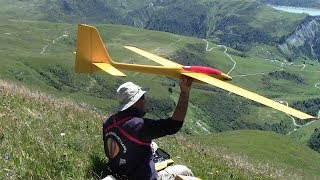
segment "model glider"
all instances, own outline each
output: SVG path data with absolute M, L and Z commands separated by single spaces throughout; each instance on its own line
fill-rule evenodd
M 301 119 L 315 119 L 315 117 L 282 104 L 275 101 L 259 95 L 226 82 L 232 79 L 231 77 L 214 68 L 199 66 L 184 66 L 135 47 L 129 46 L 124 46 L 124 47 L 149 59 L 163 66 L 154 66 L 133 64 L 119 63 L 112 61 L 96 28 L 91 26 L 79 24 L 78 28 L 77 41 L 75 69 L 77 73 L 91 73 L 102 70 L 114 76 L 127 76 L 118 69 L 140 72 L 143 73 L 160 75 L 179 78 L 182 75 L 188 76 L 193 78 L 199 82 L 207 83 L 233 93 L 244 97 L 265 105 Z

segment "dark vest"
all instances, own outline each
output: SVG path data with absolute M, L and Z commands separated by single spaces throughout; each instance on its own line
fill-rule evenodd
M 143 119 L 131 116 L 123 117 L 119 119 L 117 114 L 110 117 L 103 125 L 103 136 L 105 153 L 109 160 L 108 165 L 113 173 L 121 176 L 125 176 L 129 179 L 155 179 L 157 175 L 156 171 L 155 171 L 153 162 L 151 159 L 152 155 L 152 151 L 150 145 L 151 142 L 143 142 L 133 135 L 138 133 L 134 127 L 136 124 L 143 123 Z M 124 126 L 125 123 L 126 129 Z

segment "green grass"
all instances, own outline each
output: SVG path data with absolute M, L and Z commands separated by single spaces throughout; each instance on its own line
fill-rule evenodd
M 0 107 L 0 144 L 1 166 L 0 177 L 20 179 L 99 179 L 102 174 L 108 174 L 101 135 L 101 127 L 103 120 L 108 114 L 99 113 L 89 110 L 86 104 L 80 105 L 70 100 L 49 96 L 44 93 L 32 91 L 24 87 L 0 80 L 0 98 L 1 102 Z M 176 164 L 183 164 L 189 167 L 197 177 L 204 179 L 308 179 L 319 176 L 319 162 L 320 155 L 291 139 L 281 135 L 269 132 L 253 131 L 234 131 L 203 136 L 187 136 L 181 133 L 156 140 L 159 146 L 169 153 Z
M 275 9 L 269 6 L 260 6 L 257 13 L 256 12 L 255 17 L 253 20 L 250 24 L 256 27 L 263 29 L 274 36 L 279 37 L 285 36 L 286 35 L 295 28 L 296 25 L 302 21 L 307 16 L 304 14 L 300 14 L 288 13 L 281 11 Z
M 210 136 L 193 137 L 194 141 L 198 141 L 204 144 L 208 147 L 225 148 L 224 153 L 235 153 L 239 155 L 244 155 L 246 160 L 254 165 L 254 169 L 257 171 L 268 171 L 267 166 L 274 170 L 281 176 L 289 176 L 287 177 L 276 177 L 276 179 L 317 179 L 320 175 L 319 171 L 320 163 L 320 154 L 310 149 L 309 149 L 299 142 L 273 132 L 253 131 L 231 131 L 229 132 L 221 133 Z M 259 167 L 258 163 L 262 163 L 264 166 Z M 276 172 L 270 172 L 270 175 L 274 173 Z
M 315 121 L 310 124 L 302 127 L 293 132 L 288 135 L 290 137 L 301 142 L 302 144 L 307 145 L 308 142 L 313 132 L 314 134 L 315 129 L 320 127 L 320 121 Z
M 82 179 L 99 179 L 102 172 L 108 173 L 104 156 L 101 133 L 102 118 L 108 115 L 99 114 L 86 109 L 85 105 L 81 106 L 69 100 L 60 99 L 37 92 L 31 91 L 23 87 L 1 81 L 1 92 L 0 97 L 1 101 L 0 110 L 0 152 L 2 159 L 0 175 L 7 178 L 20 179 L 26 178 L 30 179 L 63 179 L 67 178 Z M 205 169 L 200 168 L 199 163 L 205 163 L 212 166 L 219 165 L 216 168 L 220 177 L 226 178 L 231 175 L 238 177 L 262 177 L 257 175 L 251 174 L 242 175 L 242 171 L 236 167 L 230 168 L 226 166 L 215 157 L 209 155 L 202 158 L 201 161 L 194 159 L 190 162 L 194 166 L 190 166 L 196 175 L 204 178 L 213 176 L 215 174 L 207 173 Z M 170 152 L 177 150 L 184 150 L 192 157 L 198 154 L 198 149 L 189 149 L 180 143 L 186 140 L 171 137 L 165 142 L 177 144 L 169 148 Z M 179 158 L 183 161 L 187 161 L 189 157 L 182 153 Z
M 25 179 L 56 179 L 73 178 L 77 179 L 82 178 L 93 178 L 101 174 L 95 174 L 96 169 L 106 169 L 101 165 L 105 165 L 103 151 L 101 144 L 102 138 L 100 133 L 102 121 L 102 116 L 88 109 L 85 105 L 80 106 L 67 99 L 59 99 L 52 96 L 48 96 L 43 93 L 31 91 L 25 88 L 1 81 L 1 89 L 0 97 L 1 101 L 0 110 L 0 147 L 1 161 L 0 165 L 1 169 L 0 174 L 1 178 Z

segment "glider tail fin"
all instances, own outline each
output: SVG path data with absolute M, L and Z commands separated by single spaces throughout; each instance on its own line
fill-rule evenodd
M 76 52 L 75 71 L 78 73 L 92 73 L 100 70 L 104 70 L 112 75 L 119 76 L 125 76 L 124 74 L 112 66 L 113 62 L 110 57 L 98 32 L 96 28 L 88 25 L 78 24 L 77 43 Z

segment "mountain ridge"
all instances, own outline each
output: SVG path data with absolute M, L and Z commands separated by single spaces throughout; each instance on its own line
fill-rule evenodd
M 0 12 L 6 12 L 4 17 L 17 18 L 21 19 L 26 18 L 33 20 L 74 23 L 108 23 L 135 26 L 141 28 L 169 32 L 177 34 L 209 39 L 215 42 L 218 42 L 246 52 L 256 44 L 264 44 L 275 45 L 283 37 L 291 33 L 295 27 L 303 21 L 306 15 L 291 14 L 289 17 L 288 13 L 278 11 L 266 5 L 257 2 L 253 0 L 237 1 L 239 0 L 229 0 L 222 2 L 217 0 L 201 1 L 163 0 L 140 0 L 130 1 L 126 0 L 116 1 L 111 0 L 107 2 L 100 0 L 96 0 L 89 3 L 71 0 L 46 0 L 42 2 L 37 0 L 21 1 L 17 1 L 22 8 L 21 12 L 25 11 L 27 15 L 21 16 L 14 12 L 7 13 L 6 9 L 0 9 Z M 2 2 L 3 6 L 7 7 L 9 3 Z M 14 2 L 9 2 L 17 9 Z M 33 4 L 34 8 L 29 7 Z

